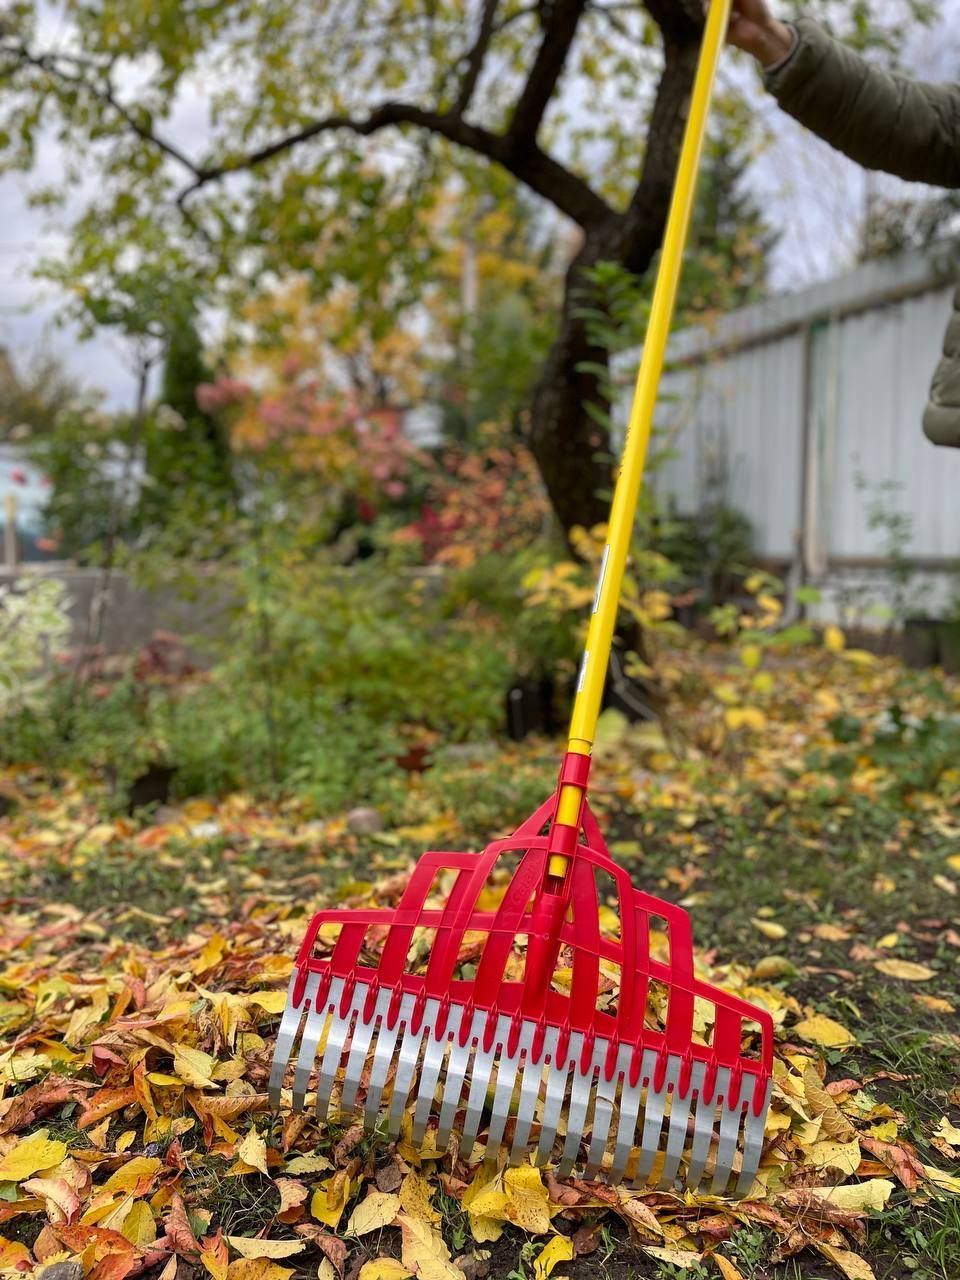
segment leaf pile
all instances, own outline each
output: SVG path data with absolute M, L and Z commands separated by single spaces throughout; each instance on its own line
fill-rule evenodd
M 899 1187 L 917 1197 L 960 1193 L 960 1179 L 924 1162 L 907 1136 L 907 1120 L 884 1096 L 884 1072 L 857 1078 L 844 1070 L 843 1057 L 857 1042 L 853 1031 L 782 988 L 791 971 L 771 957 L 755 966 L 720 964 L 711 952 L 697 958 L 703 976 L 770 1008 L 778 1029 L 774 1097 L 760 1173 L 751 1195 L 739 1205 L 715 1198 L 556 1180 L 552 1171 L 477 1164 L 404 1140 L 392 1147 L 300 1115 L 272 1116 L 265 1097 L 273 1035 L 296 948 L 310 911 L 333 899 L 355 907 L 395 904 L 406 880 L 406 849 L 457 835 L 453 815 L 433 815 L 433 826 L 387 832 L 374 845 L 380 880 L 336 885 L 302 846 L 336 859 L 356 843 L 342 820 L 305 827 L 298 814 L 235 795 L 217 804 L 195 801 L 149 825 L 99 819 L 89 794 L 68 779 L 58 792 L 26 769 L 0 781 L 14 808 L 0 822 L 0 883 L 9 884 L 0 947 L 0 1271 L 27 1274 L 56 1262 L 77 1263 L 72 1279 L 120 1280 L 146 1272 L 173 1280 L 184 1262 L 218 1280 L 283 1280 L 294 1272 L 335 1280 L 479 1280 L 503 1234 L 516 1228 L 535 1242 L 526 1257 L 537 1279 L 596 1251 L 605 1222 L 618 1222 L 654 1265 L 704 1266 L 731 1280 L 742 1274 L 721 1246 L 744 1226 L 775 1233 L 781 1259 L 812 1248 L 850 1280 L 875 1274 L 860 1253 L 868 1219 Z M 722 785 L 716 760 L 668 765 L 662 744 L 614 741 L 599 750 L 599 795 L 631 797 L 638 808 L 669 808 L 692 857 L 699 835 L 685 816 L 700 787 L 734 813 L 741 802 L 736 786 Z M 797 721 L 775 721 L 772 705 L 764 713 L 771 737 L 744 768 L 781 787 L 815 785 L 790 765 L 800 758 Z M 878 943 L 872 963 L 884 980 L 924 982 L 935 970 L 894 957 Z M 865 712 L 887 670 L 857 669 L 846 693 Z M 140 873 L 155 876 L 145 901 L 127 901 L 108 889 L 105 867 L 130 887 Z M 803 722 L 804 750 L 825 738 L 834 703 L 825 700 Z M 945 1116 L 932 1141 L 948 1162 L 960 1154 L 960 1130 Z M 787 931 L 764 913 L 753 926 L 773 941 Z M 851 786 L 883 786 L 866 760 Z M 87 898 L 74 889 L 96 871 L 103 894 Z M 940 797 L 930 796 L 932 819 L 947 822 Z M 678 887 L 686 893 L 697 878 L 680 869 Z

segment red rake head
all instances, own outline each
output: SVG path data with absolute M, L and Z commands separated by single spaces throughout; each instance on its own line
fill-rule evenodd
M 302 1109 L 318 1050 L 322 1053 L 317 1084 L 318 1112 L 325 1116 L 338 1074 L 346 1059 L 340 1110 L 351 1110 L 363 1085 L 367 1126 L 374 1128 L 393 1065 L 388 1128 L 399 1133 L 405 1107 L 415 1091 L 414 1141 L 421 1140 L 428 1121 L 437 1116 L 441 1145 L 455 1127 L 465 1154 L 488 1116 L 487 1147 L 498 1147 L 512 1124 L 511 1158 L 521 1159 L 539 1119 L 538 1157 L 546 1160 L 567 1116 L 561 1176 L 579 1162 L 581 1142 L 590 1134 L 585 1171 L 619 1181 L 628 1170 L 634 1181 L 673 1185 L 688 1137 L 693 1139 L 686 1181 L 696 1186 L 711 1162 L 714 1191 L 724 1191 L 740 1145 L 744 1147 L 737 1193 L 749 1190 L 759 1157 L 772 1069 L 773 1026 L 769 1013 L 694 977 L 690 919 L 683 909 L 634 889 L 625 871 L 611 859 L 589 807 L 584 810 L 583 837 L 572 858 L 563 897 L 544 894 L 554 796 L 513 833 L 477 854 L 429 852 L 419 860 L 396 909 L 321 911 L 312 919 L 298 956 L 271 1073 L 271 1097 L 278 1105 L 284 1074 L 299 1035 L 293 1105 Z M 492 873 L 518 859 L 498 906 L 484 908 Z M 605 898 L 619 904 L 619 936 L 605 936 L 600 923 Z M 760 1031 L 760 1059 L 743 1056 L 741 1047 L 751 1028 Z M 329 953 L 317 955 L 319 937 L 330 924 L 340 929 Z M 454 882 L 442 908 L 426 905 L 450 874 Z M 700 1025 L 713 1024 L 708 1044 L 694 1041 L 695 1011 Z M 647 1025 L 648 1006 L 666 1004 L 660 1026 Z M 667 959 L 651 955 L 651 935 L 666 941 Z M 719 1125 L 719 1147 L 711 1154 L 712 1136 Z M 429 957 L 414 972 L 417 954 Z

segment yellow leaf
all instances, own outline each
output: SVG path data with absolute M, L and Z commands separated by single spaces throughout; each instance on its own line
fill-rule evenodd
M 504 1184 L 509 1203 L 509 1216 L 512 1222 L 523 1230 L 533 1234 L 543 1234 L 550 1230 L 549 1194 L 543 1183 L 539 1169 L 528 1165 L 508 1169 L 504 1177 Z
M 139 1247 L 144 1247 L 155 1243 L 157 1238 L 156 1224 L 152 1211 L 146 1201 L 141 1200 L 134 1202 L 121 1227 L 121 1234 L 133 1244 Z
M 399 1190 L 399 1196 L 402 1209 L 412 1217 L 436 1224 L 442 1220 L 442 1214 L 432 1206 L 431 1200 L 433 1192 L 429 1182 L 415 1171 L 411 1171 L 404 1179 Z
M 216 1064 L 216 1059 L 201 1050 L 183 1045 L 175 1045 L 174 1050 L 174 1068 L 179 1078 L 193 1087 L 203 1089 L 213 1084 L 211 1074 Z
M 908 981 L 925 981 L 936 976 L 935 972 L 924 965 L 903 960 L 889 959 L 874 962 L 874 967 L 884 975 Z
M 877 941 L 876 946 L 882 949 L 890 949 L 896 946 L 901 938 L 898 932 L 892 932 L 885 935 Z
M 839 1169 L 844 1175 L 852 1175 L 860 1164 L 861 1156 L 859 1141 L 855 1139 L 850 1142 L 825 1141 L 814 1143 L 808 1150 L 808 1159 L 817 1169 L 830 1168 Z
M 317 1280 L 338 1280 L 338 1274 L 329 1258 L 322 1258 L 317 1271 Z
M 147 1190 L 150 1183 L 162 1167 L 161 1159 L 151 1157 L 136 1157 L 128 1161 L 113 1173 L 104 1184 L 102 1190 L 111 1193 L 120 1191 L 130 1194 L 137 1194 Z
M 287 993 L 281 989 L 273 991 L 260 991 L 249 994 L 243 997 L 248 1002 L 256 1004 L 266 1012 L 270 1014 L 282 1013 L 286 1003 Z
M 312 1217 L 333 1229 L 337 1227 L 349 1196 L 350 1181 L 335 1175 L 320 1184 L 312 1197 L 310 1210 Z
M 306 1240 L 274 1240 L 233 1236 L 226 1236 L 227 1241 L 231 1248 L 244 1258 L 253 1260 L 286 1258 L 303 1252 L 307 1246 Z
M 497 1174 L 491 1176 L 487 1168 L 481 1165 L 478 1169 L 473 1181 L 464 1192 L 461 1201 L 462 1208 L 468 1213 L 473 1237 L 479 1243 L 495 1242 L 503 1232 L 503 1223 L 507 1221 L 508 1200 Z
M 767 719 L 765 714 L 760 708 L 750 707 L 729 707 L 724 714 L 724 719 L 727 726 L 731 731 L 736 731 L 742 728 L 747 728 L 761 733 L 766 727 Z
M 832 624 L 826 627 L 823 634 L 824 645 L 831 653 L 838 654 L 843 652 L 846 647 L 846 639 L 844 633 L 841 628 Z
M 781 940 L 787 936 L 787 929 L 782 925 L 776 922 L 755 917 L 751 919 L 751 924 L 766 937 L 775 940 Z
M 743 1280 L 742 1275 L 730 1260 L 719 1254 L 711 1254 L 711 1260 L 716 1266 L 724 1280 Z
M 796 1024 L 792 1029 L 794 1034 L 808 1042 L 831 1048 L 841 1048 L 853 1045 L 857 1041 L 852 1033 L 837 1022 L 821 1014 L 816 1014 Z
M 949 866 L 955 871 L 960 872 L 960 852 L 947 856 L 946 861 Z
M 51 1169 L 60 1163 L 67 1155 L 67 1146 L 64 1142 L 47 1139 L 48 1129 L 42 1129 L 22 1140 L 0 1160 L 0 1182 L 19 1182 L 39 1171 Z
M 280 1195 L 280 1206 L 278 1211 L 281 1215 L 291 1209 L 297 1208 L 306 1200 L 308 1193 L 308 1188 L 295 1179 L 284 1177 L 277 1177 L 274 1184 Z
M 359 1273 L 359 1280 L 407 1280 L 413 1274 L 398 1260 L 391 1257 L 383 1257 L 369 1261 L 362 1266 Z
M 399 1195 L 372 1190 L 354 1209 L 347 1223 L 346 1234 L 360 1236 L 382 1228 L 392 1223 L 401 1207 L 401 1200 Z
M 237 1158 L 252 1169 L 258 1170 L 264 1174 L 268 1174 L 266 1158 L 266 1146 L 265 1142 L 256 1129 L 251 1129 L 237 1148 L 236 1153 Z
M 876 1275 L 869 1263 L 859 1255 L 848 1250 L 840 1249 L 820 1241 L 813 1241 L 821 1253 L 839 1269 L 848 1280 L 876 1280 Z
M 534 1272 L 535 1280 L 546 1280 L 559 1263 L 572 1260 L 574 1256 L 574 1247 L 572 1242 L 567 1236 L 555 1236 L 534 1259 Z
M 894 1142 L 898 1136 L 898 1126 L 895 1120 L 884 1120 L 884 1121 L 871 1125 L 867 1132 L 869 1136 L 885 1142 Z
M 760 646 L 755 644 L 745 644 L 740 652 L 740 660 L 745 669 L 749 671 L 755 671 L 761 664 L 763 656 L 762 650 Z
M 424 1280 L 466 1280 L 460 1267 L 451 1262 L 449 1250 L 438 1232 L 430 1225 L 401 1212 L 398 1216 L 402 1235 L 402 1245 L 401 1249 L 403 1265 L 414 1275 Z
M 227 1273 L 228 1280 L 285 1280 L 295 1273 L 289 1268 L 284 1268 L 267 1259 L 254 1259 L 240 1258 L 230 1263 Z
M 946 1172 L 933 1167 L 924 1165 L 924 1171 L 928 1179 L 936 1185 L 956 1195 L 960 1195 L 960 1178 Z
M 951 1002 L 945 999 L 931 996 L 924 994 L 912 994 L 911 999 L 932 1012 L 946 1014 L 952 1014 L 956 1012 L 955 1007 Z
M 850 1121 L 839 1109 L 834 1100 L 825 1088 L 813 1066 L 808 1064 L 804 1069 L 802 1077 L 805 1097 L 813 1115 L 821 1118 L 821 1128 L 835 1143 L 846 1144 L 853 1143 L 856 1137 L 855 1131 Z
M 832 1187 L 814 1188 L 815 1194 L 820 1198 L 842 1209 L 858 1210 L 882 1209 L 895 1188 L 894 1182 L 888 1179 L 874 1178 L 865 1182 Z
M 645 1245 L 643 1249 L 646 1254 L 660 1262 L 683 1269 L 698 1267 L 704 1254 L 671 1248 Z
M 934 1136 L 936 1136 L 952 1146 L 956 1146 L 960 1147 L 960 1128 L 954 1126 L 946 1116 L 941 1118 Z

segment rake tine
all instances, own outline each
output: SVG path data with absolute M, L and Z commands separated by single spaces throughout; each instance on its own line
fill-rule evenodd
M 575 1165 L 584 1133 L 596 1066 L 596 1051 L 586 1074 L 581 1070 L 578 1059 L 583 1037 L 579 1034 L 571 1037 L 570 1054 L 574 1061 L 570 1102 L 567 1119 L 567 1133 L 557 1177 L 561 1179 L 569 1177 Z
M 717 1098 L 723 1096 L 729 1084 L 730 1073 L 726 1067 L 717 1072 L 714 1094 L 709 1104 L 699 1095 L 694 1127 L 694 1142 L 687 1177 L 688 1185 L 695 1190 L 701 1183 L 709 1156 L 710 1147 L 714 1134 L 714 1123 L 717 1107 Z
M 313 1003 L 306 1019 L 297 1060 L 293 1088 L 293 1105 L 296 1110 L 303 1110 L 305 1103 L 305 1096 L 321 1038 L 327 1022 L 328 1005 L 324 1004 L 319 1010 Z
M 711 1185 L 711 1193 L 721 1195 L 723 1194 L 732 1171 L 733 1161 L 736 1153 L 743 1105 L 742 1101 L 735 1109 L 725 1102 L 721 1110 L 721 1120 L 718 1151 L 714 1175 Z
M 630 1085 L 628 1076 L 621 1091 L 620 1112 L 617 1130 L 613 1162 L 609 1177 L 611 1185 L 621 1181 L 625 1173 L 634 1146 L 643 1093 L 653 1069 L 654 1063 L 654 1053 L 648 1049 L 642 1056 L 641 1069 L 635 1085 Z
M 467 1103 L 465 1119 L 461 1131 L 460 1140 L 462 1153 L 467 1156 L 476 1140 L 482 1113 L 495 1065 L 503 1050 L 501 1044 L 504 1019 L 499 1019 L 494 1038 L 488 1051 L 478 1048 L 472 1065 L 470 1086 Z
M 388 1027 L 385 1015 L 381 1015 L 376 1047 L 370 1073 L 364 1111 L 364 1124 L 369 1131 L 376 1129 L 379 1113 L 381 1100 L 393 1059 L 394 1049 L 399 1038 L 403 1015 L 402 1006 L 401 1013 L 393 1027 Z
M 415 1034 L 408 1026 L 405 1030 L 399 1051 L 397 1069 L 394 1081 L 388 1120 L 388 1132 L 391 1137 L 396 1137 L 400 1134 L 403 1116 L 414 1080 L 424 1036 L 428 1024 L 422 1023 L 420 1028 Z
M 319 980 L 316 974 L 311 974 L 306 984 L 304 999 L 297 1008 L 293 1004 L 293 991 L 299 975 L 295 968 L 288 987 L 287 997 L 281 1022 L 278 1032 L 268 1087 L 270 1104 L 275 1110 L 280 1107 L 283 1081 L 303 1018 L 307 1000 L 312 1001 Z
M 556 1033 L 551 1029 L 546 1035 L 541 1056 L 536 1062 L 528 1055 L 522 1072 L 520 1094 L 517 1110 L 517 1117 L 510 1157 L 511 1162 L 517 1162 L 522 1159 L 528 1147 L 544 1073 L 544 1053 L 552 1056 L 556 1041 Z
M 571 1052 L 562 1065 L 551 1061 L 547 1076 L 547 1082 L 543 1108 L 540 1137 L 535 1162 L 541 1165 L 549 1161 L 557 1135 L 573 1054 Z
M 447 1146 L 459 1106 L 467 1069 L 473 1049 L 473 1043 L 482 1029 L 482 1014 L 474 1013 L 469 1035 L 464 1045 L 460 1045 L 458 1037 L 454 1036 L 447 1063 L 438 1128 L 438 1144 L 441 1148 Z
M 412 1138 L 414 1145 L 420 1146 L 423 1142 L 434 1102 L 436 1091 L 446 1052 L 448 1038 L 446 1034 L 438 1038 L 430 1031 L 418 1085 L 417 1101 L 412 1128 Z
M 359 1011 L 346 1067 L 341 1097 L 341 1112 L 348 1113 L 354 1111 L 356 1106 L 356 1099 L 373 1036 L 380 1018 L 384 1015 L 389 994 L 381 992 L 377 1000 L 372 1016 L 368 1019 L 364 1018 L 362 1011 L 366 996 L 366 988 L 358 984 L 354 997 L 354 1005 Z
M 594 1179 L 601 1169 L 603 1157 L 605 1153 L 613 1119 L 614 1106 L 619 1075 L 615 1073 L 610 1080 L 606 1080 L 601 1070 L 596 1087 L 591 1139 L 584 1176 L 588 1180 Z
M 528 1033 L 528 1028 L 524 1027 L 514 1055 L 503 1055 L 499 1061 L 497 1080 L 491 1110 L 491 1116 L 487 1139 L 487 1150 L 494 1150 L 502 1144 L 506 1124 L 509 1117 L 516 1080 L 520 1067 L 521 1055 L 524 1049 L 528 1050 L 531 1037 Z
M 660 1089 L 656 1090 L 651 1082 L 648 1086 L 642 1135 L 640 1143 L 640 1156 L 632 1184 L 635 1188 L 646 1184 L 652 1172 L 655 1160 L 660 1148 L 664 1116 L 669 1084 L 676 1083 L 677 1070 L 675 1060 L 671 1057 L 668 1062 L 667 1071 Z
M 337 1072 L 340 1067 L 344 1046 L 355 1022 L 355 1010 L 351 1008 L 343 1018 L 334 1012 L 328 1032 L 326 1045 L 317 1079 L 316 1112 L 319 1118 L 325 1118 L 329 1107 Z M 327 1006 L 335 1011 L 338 1006 L 344 983 L 339 979 L 332 983 Z
M 744 1148 L 741 1172 L 735 1188 L 735 1196 L 739 1198 L 748 1194 L 756 1176 L 763 1148 L 766 1111 L 769 1104 L 772 1091 L 772 1083 L 768 1083 L 764 1105 L 759 1115 L 755 1115 L 752 1106 L 748 1106 L 744 1129 Z
M 705 1069 L 702 1063 L 695 1063 L 685 1099 L 680 1098 L 675 1088 L 672 1094 L 671 1111 L 665 1159 L 658 1184 L 658 1190 L 672 1190 L 675 1181 L 685 1145 L 694 1093 L 703 1077 Z

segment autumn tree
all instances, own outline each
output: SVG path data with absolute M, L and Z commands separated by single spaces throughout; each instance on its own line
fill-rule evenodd
M 307 270 L 319 289 L 347 279 L 357 289 L 357 305 L 375 317 L 385 294 L 416 296 L 431 275 L 435 257 L 422 213 L 456 177 L 467 189 L 482 190 L 492 168 L 508 173 L 577 230 L 578 246 L 567 269 L 554 336 L 532 396 L 529 437 L 556 513 L 566 529 L 604 517 L 609 453 L 597 415 L 586 411 L 602 397 L 605 351 L 592 342 L 577 305 L 592 268 L 606 260 L 638 274 L 647 270 L 661 238 L 699 42 L 701 0 L 275 0 L 225 0 L 202 5 L 134 0 L 71 0 L 67 25 L 53 38 L 41 0 L 14 0 L 0 8 L 0 164 L 30 170 L 43 128 L 53 128 L 64 144 L 64 171 L 46 201 L 78 189 L 86 206 L 74 225 L 66 267 L 77 280 L 134 264 L 146 228 L 228 293 L 241 296 L 274 272 Z M 910 20 L 930 10 L 925 0 L 863 0 L 854 6 L 823 0 L 802 10 L 837 19 L 842 33 L 861 43 L 893 47 Z

